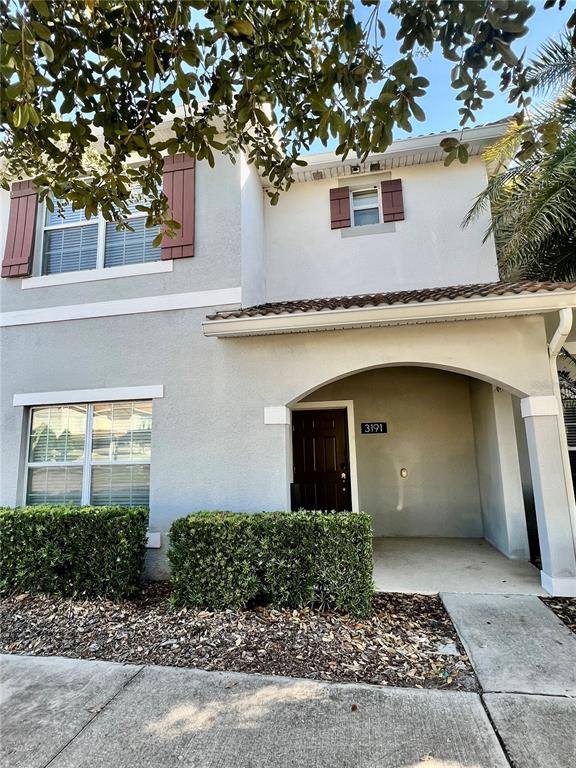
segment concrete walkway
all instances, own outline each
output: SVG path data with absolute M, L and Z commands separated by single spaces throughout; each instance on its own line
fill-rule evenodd
M 539 599 L 531 596 L 442 594 L 441 597 L 469 656 L 484 692 L 506 692 L 576 697 L 576 635 Z
M 536 567 L 526 561 L 508 559 L 483 539 L 425 538 L 374 538 L 374 580 L 377 591 L 434 594 L 440 592 L 546 595 L 540 584 L 540 573 Z
M 483 701 L 514 768 L 566 768 L 576 762 L 576 637 L 545 604 L 535 597 L 514 595 L 488 595 L 442 594 L 442 599 L 469 656 L 483 690 Z
M 5 656 L 2 660 L 4 697 L 0 708 L 2 731 L 0 758 L 2 768 L 264 768 L 411 768 L 422 765 L 432 768 L 508 768 L 507 761 L 477 694 L 430 690 L 392 689 L 350 684 L 328 684 L 302 680 L 157 667 L 125 666 L 103 662 L 52 658 Z

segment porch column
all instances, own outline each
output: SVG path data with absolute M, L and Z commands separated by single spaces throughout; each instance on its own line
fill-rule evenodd
M 569 495 L 563 468 L 561 440 L 558 418 L 558 401 L 554 395 L 528 397 L 521 400 L 521 410 L 525 423 L 542 561 L 542 586 L 552 595 L 576 596 L 576 559 L 571 521 Z
M 285 406 L 281 405 L 279 406 L 266 406 L 264 409 L 264 424 L 269 425 L 277 432 L 278 440 L 278 458 L 284 466 L 284 489 L 279 495 L 282 499 L 278 506 L 287 510 L 291 510 L 290 485 L 292 477 L 291 410 Z

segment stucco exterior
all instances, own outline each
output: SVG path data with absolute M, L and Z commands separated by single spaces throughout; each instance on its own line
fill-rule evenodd
M 0 505 L 24 504 L 29 407 L 17 403 L 49 402 L 69 391 L 96 390 L 111 400 L 120 388 L 154 386 L 150 483 L 150 528 L 161 546 L 149 549 L 148 570 L 153 576 L 166 576 L 167 533 L 173 519 L 199 509 L 254 511 L 289 508 L 292 473 L 291 410 L 310 402 L 346 400 L 354 403 L 356 506 L 371 513 L 376 536 L 485 536 L 509 557 L 528 557 L 522 485 L 533 488 L 544 567 L 551 589 L 569 591 L 576 582 L 573 504 L 559 458 L 565 436 L 550 412 L 557 400 L 548 349 L 551 310 L 518 309 L 442 322 L 433 319 L 311 332 L 256 333 L 234 338 L 211 337 L 202 323 L 217 309 L 279 300 L 494 281 L 498 277 L 493 241 L 481 242 L 486 220 L 462 231 L 459 221 L 486 180 L 483 163 L 475 158 L 466 166 L 447 169 L 435 162 L 381 170 L 374 178 L 402 177 L 406 217 L 377 235 L 347 234 L 330 228 L 328 192 L 332 186 L 365 183 L 349 176 L 297 183 L 271 208 L 256 170 L 241 157 L 236 164 L 220 156 L 213 171 L 199 162 L 196 180 L 196 248 L 194 257 L 175 261 L 162 272 L 52 285 L 23 288 L 27 279 L 1 279 Z M 387 420 L 391 431 L 383 438 L 365 438 L 357 432 L 362 420 Z M 4 192 L 0 202 L 0 248 L 4 244 L 9 201 Z M 514 403 L 526 411 L 514 424 Z M 409 470 L 403 482 L 398 481 L 401 467 Z
M 368 293 L 498 280 L 498 273 L 493 240 L 481 243 L 489 222 L 483 215 L 470 228 L 463 230 L 459 225 L 486 181 L 485 165 L 476 158 L 464 166 L 454 164 L 447 169 L 441 164 L 421 165 L 403 168 L 398 174 L 402 179 L 406 219 L 391 225 L 387 232 L 364 236 L 360 227 L 355 234 L 348 230 L 330 230 L 329 210 L 326 204 L 333 179 L 294 186 L 282 196 L 278 205 L 266 211 L 266 277 L 267 297 L 270 301 Z M 346 177 L 339 183 L 361 188 L 379 183 L 383 174 L 367 174 L 361 177 Z

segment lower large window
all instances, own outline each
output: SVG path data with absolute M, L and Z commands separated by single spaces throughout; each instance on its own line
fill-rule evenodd
M 28 455 L 27 504 L 53 503 L 90 504 L 98 505 L 115 504 L 131 506 L 148 506 L 151 437 L 152 401 L 136 401 L 35 407 L 31 409 Z

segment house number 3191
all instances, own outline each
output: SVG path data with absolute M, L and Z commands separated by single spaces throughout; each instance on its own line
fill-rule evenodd
M 361 434 L 383 434 L 387 433 L 387 422 L 361 422 Z

